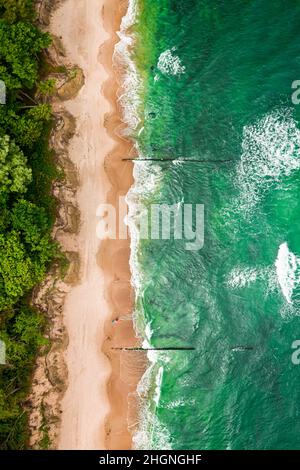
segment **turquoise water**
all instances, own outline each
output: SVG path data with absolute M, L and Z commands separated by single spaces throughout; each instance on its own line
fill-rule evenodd
M 139 90 L 140 101 L 140 123 L 132 134 L 138 144 L 140 157 L 153 158 L 201 159 L 206 162 L 140 162 L 135 164 L 136 183 L 130 199 L 148 206 L 152 203 L 185 203 L 205 205 L 205 244 L 200 251 L 186 251 L 184 240 L 141 240 L 136 247 L 135 278 L 139 278 L 137 292 L 137 320 L 149 342 L 156 347 L 194 347 L 195 351 L 185 351 L 156 353 L 151 368 L 140 388 L 148 389 L 148 400 L 144 403 L 139 433 L 136 437 L 136 447 L 186 449 L 300 449 L 300 367 L 292 363 L 292 342 L 300 338 L 300 134 L 299 126 L 300 106 L 293 105 L 291 83 L 300 78 L 300 2 L 295 0 L 136 0 L 138 8 L 133 30 L 136 40 L 132 54 L 142 85 Z

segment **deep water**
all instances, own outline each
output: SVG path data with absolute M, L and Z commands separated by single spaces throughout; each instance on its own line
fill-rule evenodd
M 148 409 L 144 411 L 136 446 L 181 449 L 300 449 L 300 366 L 292 363 L 292 343 L 300 337 L 300 107 L 292 103 L 292 82 L 300 79 L 300 1 L 291 0 L 137 0 L 138 12 L 134 30 L 136 42 L 133 54 L 143 85 L 139 133 L 135 133 L 141 158 L 198 160 L 202 162 L 140 162 L 135 164 L 136 185 L 133 191 L 138 200 L 148 206 L 152 203 L 205 204 L 205 244 L 200 251 L 186 251 L 184 240 L 162 240 L 140 241 L 137 254 L 140 283 L 137 302 L 137 312 L 141 322 L 143 317 L 151 330 L 148 340 L 157 347 L 191 346 L 196 350 L 156 353 L 156 362 L 153 366 Z

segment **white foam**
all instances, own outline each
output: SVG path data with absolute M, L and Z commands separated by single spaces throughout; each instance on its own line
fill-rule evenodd
M 229 278 L 227 282 L 227 285 L 232 288 L 242 288 L 247 286 L 256 281 L 258 276 L 257 270 L 253 268 L 241 268 L 237 267 L 239 268 L 234 268 L 229 275 Z
M 300 257 L 297 257 L 294 253 L 290 251 L 286 242 L 281 244 L 278 251 L 278 255 L 275 263 L 277 276 L 280 287 L 284 297 L 289 305 L 293 303 L 292 297 L 295 287 L 300 284 Z
M 151 410 L 146 408 L 143 410 L 144 416 L 144 420 L 140 424 L 138 432 L 133 436 L 133 450 L 158 450 L 172 450 L 172 447 L 170 443 L 170 436 L 168 430 L 162 424 Z M 155 429 L 155 435 L 153 434 Z
M 154 351 L 155 356 L 151 356 L 153 361 L 150 366 L 146 371 L 138 385 L 137 389 L 140 405 L 140 411 L 138 417 L 139 423 L 138 428 L 133 437 L 133 448 L 136 450 L 151 449 L 171 450 L 172 448 L 170 443 L 171 439 L 167 429 L 159 421 L 156 414 L 156 409 L 160 401 L 161 387 L 164 369 L 163 365 L 161 365 L 161 359 L 163 359 L 163 355 L 160 355 L 160 365 L 158 362 L 158 352 Z M 154 392 L 150 393 L 153 389 L 153 385 L 155 385 Z
M 169 49 L 160 54 L 158 61 L 157 67 L 163 74 L 168 75 L 174 76 L 184 74 L 185 72 L 186 67 L 182 65 L 180 58 L 175 54 L 176 48 L 176 47 L 171 48 L 173 49 Z
M 138 4 L 137 0 L 129 0 L 128 5 L 127 13 L 122 19 L 120 30 L 118 33 L 120 40 L 115 46 L 113 57 L 113 64 L 122 69 L 122 77 L 121 90 L 122 94 L 118 97 L 123 111 L 123 122 L 129 127 L 124 131 L 128 136 L 132 131 L 137 129 L 141 121 L 139 115 L 139 108 L 141 103 L 140 94 L 142 87 L 142 82 L 138 74 L 137 68 L 134 62 L 131 58 L 131 53 L 130 51 L 133 46 L 136 39 L 134 34 L 129 34 L 129 29 L 136 23 L 138 11 Z
M 265 288 L 264 296 L 267 297 L 277 291 L 278 287 L 278 282 L 274 265 L 269 266 L 259 267 L 254 268 L 252 267 L 238 266 L 232 269 L 228 276 L 226 283 L 229 288 L 234 289 L 242 289 L 247 288 L 259 281 L 263 281 L 263 285 Z
M 159 352 L 148 350 L 147 355 L 150 365 L 143 376 L 138 386 L 138 394 L 140 402 L 140 412 L 138 418 L 139 424 L 138 428 L 133 437 L 133 445 L 134 449 L 171 449 L 168 438 L 168 433 L 162 426 L 155 414 L 155 409 L 159 402 L 162 374 L 163 369 L 158 364 L 158 360 L 162 356 Z M 142 295 L 143 287 L 145 284 L 144 274 L 140 268 L 138 254 L 139 254 L 140 234 L 139 230 L 140 202 L 142 198 L 147 192 L 151 193 L 154 189 L 160 178 L 160 168 L 152 164 L 142 164 L 144 165 L 134 164 L 134 183 L 127 195 L 126 199 L 129 209 L 128 215 L 126 221 L 130 231 L 131 241 L 130 267 L 132 276 L 131 281 L 135 292 L 136 300 Z M 138 334 L 144 338 L 143 347 L 147 348 L 151 347 L 151 340 L 152 332 L 150 323 L 145 323 L 145 316 L 141 306 L 139 311 L 134 312 L 135 327 L 138 329 Z M 154 382 L 156 384 L 154 393 L 151 393 Z
M 237 185 L 239 189 L 240 195 L 238 202 L 240 210 L 246 215 L 251 211 L 260 200 L 268 189 L 273 188 L 279 188 L 284 179 L 300 168 L 300 160 L 299 156 L 300 144 L 300 132 L 292 116 L 292 110 L 286 109 L 282 109 L 273 112 L 252 125 L 245 126 L 243 130 L 243 136 L 241 160 L 237 168 Z
M 134 183 L 130 189 L 126 197 L 126 202 L 129 208 L 127 217 L 125 221 L 129 228 L 131 239 L 131 247 L 130 264 L 132 276 L 132 284 L 135 290 L 136 298 L 141 294 L 141 291 L 144 284 L 144 280 L 142 272 L 139 268 L 138 252 L 140 240 L 139 222 L 144 213 L 141 213 L 141 206 L 143 198 L 152 193 L 159 186 L 162 176 L 162 168 L 152 163 L 143 162 L 143 166 L 138 163 L 134 163 L 133 178 L 134 176 Z M 147 210 L 145 206 L 143 210 Z
M 148 359 L 151 365 L 146 371 L 137 388 L 140 410 L 138 418 L 139 426 L 133 437 L 133 444 L 135 449 L 170 449 L 168 432 L 161 424 L 155 414 L 155 408 L 158 406 L 163 372 L 163 355 L 155 351 L 148 351 Z M 136 23 L 138 11 L 138 2 L 134 0 L 129 0 L 128 10 L 122 21 L 119 34 L 120 42 L 115 46 L 114 59 L 114 64 L 123 69 L 121 93 L 119 100 L 123 110 L 123 121 L 127 126 L 123 134 L 131 136 L 133 131 L 142 132 L 140 115 L 141 103 L 140 98 L 143 87 L 142 81 L 139 77 L 136 65 L 131 58 L 131 50 L 136 38 L 128 33 L 130 28 Z M 139 224 L 139 216 L 141 201 L 147 194 L 151 194 L 159 184 L 162 174 L 160 166 L 146 163 L 142 165 L 134 163 L 134 183 L 126 197 L 129 211 L 125 221 L 129 228 L 131 239 L 130 267 L 132 276 L 131 280 L 137 300 L 142 294 L 142 290 L 145 283 L 144 277 L 139 265 L 138 253 L 140 241 Z M 151 324 L 147 324 L 142 311 L 134 312 L 134 321 L 137 334 L 144 338 L 143 347 L 151 347 Z M 136 145 L 137 151 L 141 155 L 137 143 Z
M 161 392 L 161 388 L 163 377 L 164 368 L 161 365 L 156 376 L 156 386 L 154 398 L 154 403 L 158 406 L 160 399 Z
M 175 400 L 167 404 L 166 407 L 168 409 L 172 409 L 181 407 L 186 405 L 186 402 L 182 399 L 179 399 Z

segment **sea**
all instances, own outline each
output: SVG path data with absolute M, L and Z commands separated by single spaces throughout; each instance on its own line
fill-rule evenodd
M 300 449 L 300 288 L 300 94 L 296 92 L 300 85 L 300 2 L 296 0 L 129 0 L 128 11 L 122 22 L 114 59 L 123 65 L 123 81 L 119 101 L 123 108 L 124 134 L 132 140 L 135 149 L 134 184 L 127 196 L 129 215 L 127 220 L 131 234 L 131 272 L 136 295 L 135 328 L 148 352 L 149 366 L 138 387 L 139 424 L 134 434 L 135 449 L 229 449 Z M 187 249 L 187 239 L 173 237 L 141 237 L 141 214 L 149 214 L 153 205 L 179 208 L 203 206 L 203 242 L 200 249 Z

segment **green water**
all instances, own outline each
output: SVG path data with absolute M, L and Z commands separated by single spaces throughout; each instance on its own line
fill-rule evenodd
M 291 104 L 292 82 L 300 78 L 300 0 L 138 0 L 138 15 L 134 29 L 137 39 L 134 51 L 134 59 L 143 82 L 140 134 L 137 138 L 141 156 L 155 158 L 207 159 L 207 163 L 136 163 L 136 185 L 143 187 L 138 199 L 147 205 L 154 202 L 171 204 L 181 202 L 205 205 L 205 244 L 200 251 L 186 251 L 184 240 L 164 240 L 141 241 L 138 250 L 138 266 L 142 280 L 138 295 L 137 309 L 139 317 L 145 319 L 152 331 L 151 344 L 158 347 L 193 346 L 195 351 L 158 353 L 150 375 L 153 383 L 161 366 L 163 370 L 159 399 L 154 405 L 152 386 L 136 446 L 145 447 L 183 449 L 300 449 L 300 367 L 292 363 L 292 342 L 300 338 L 300 135 L 298 128 L 300 107 Z

